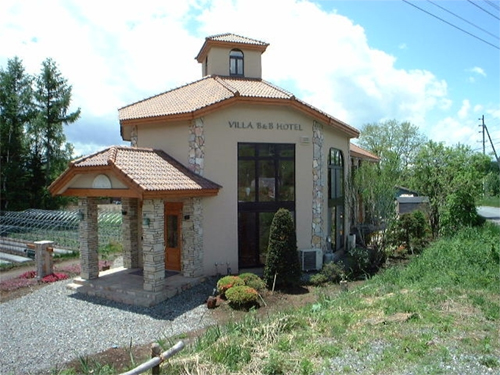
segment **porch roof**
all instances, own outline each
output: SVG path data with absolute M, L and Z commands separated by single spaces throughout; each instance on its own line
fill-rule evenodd
M 72 161 L 64 173 L 59 176 L 48 188 L 52 195 L 80 196 L 95 196 L 151 198 L 174 197 L 210 196 L 217 195 L 221 186 L 195 173 L 161 150 L 149 148 L 141 148 L 122 146 L 112 146 L 96 153 Z M 121 182 L 122 188 L 114 188 L 110 186 L 99 188 L 94 186 L 80 187 L 72 186 L 78 177 L 87 174 L 105 174 L 108 178 L 112 176 Z

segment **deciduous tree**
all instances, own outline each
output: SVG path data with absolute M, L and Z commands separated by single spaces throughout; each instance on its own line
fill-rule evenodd
M 436 236 L 440 233 L 447 233 L 455 231 L 460 227 L 474 225 L 477 221 L 476 202 L 482 195 L 482 182 L 491 160 L 486 156 L 472 151 L 470 147 L 462 145 L 450 147 L 429 140 L 420 150 L 413 163 L 411 186 L 423 195 L 428 196 L 430 201 L 430 222 L 433 235 Z
M 375 154 L 381 158 L 381 165 L 385 168 L 390 168 L 397 178 L 395 182 L 403 183 L 407 176 L 408 167 L 418 152 L 420 147 L 426 142 L 426 138 L 420 131 L 418 127 L 408 122 L 399 122 L 395 120 L 390 120 L 382 122 L 366 124 L 362 127 L 359 142 L 360 146 Z

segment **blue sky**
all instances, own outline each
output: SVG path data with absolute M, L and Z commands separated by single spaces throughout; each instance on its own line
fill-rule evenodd
M 206 36 L 230 32 L 271 43 L 263 57 L 263 78 L 293 93 L 301 99 L 358 128 L 366 123 L 394 119 L 413 122 L 428 138 L 451 145 L 465 143 L 480 151 L 479 119 L 483 114 L 498 153 L 500 149 L 500 0 L 407 1 L 484 40 L 480 40 L 461 31 L 401 0 L 383 1 L 215 0 L 157 1 L 37 0 L 3 0 L 0 4 L 0 67 L 5 68 L 8 59 L 20 56 L 28 73 L 37 74 L 44 58 L 52 57 L 73 88 L 73 106 L 82 108 L 81 120 L 65 128 L 68 141 L 75 144 L 75 155 L 91 153 L 110 145 L 125 144 L 119 135 L 118 108 L 201 78 L 201 68 L 194 59 Z M 473 25 L 448 13 L 453 12 Z

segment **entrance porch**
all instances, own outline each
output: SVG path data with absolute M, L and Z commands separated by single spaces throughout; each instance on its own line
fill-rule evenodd
M 52 194 L 78 197 L 79 219 L 80 276 L 70 286 L 80 292 L 134 305 L 149 306 L 155 305 L 204 280 L 203 261 L 204 257 L 203 236 L 203 213 L 201 199 L 217 195 L 221 186 L 206 179 L 184 166 L 161 150 L 131 147 L 112 147 L 72 162 L 69 167 L 48 189 Z M 100 226 L 98 220 L 98 197 L 120 197 L 122 205 L 122 223 L 123 267 L 99 273 L 98 231 Z M 101 223 L 103 227 L 117 224 L 109 222 Z
M 74 290 L 80 293 L 92 296 L 97 296 L 106 299 L 126 304 L 149 307 L 173 297 L 181 292 L 206 281 L 206 277 L 184 277 L 181 273 L 168 271 L 165 272 L 165 285 L 163 289 L 159 291 L 145 291 L 143 285 L 143 270 L 138 268 L 131 268 L 117 267 L 109 270 L 100 272 L 98 278 L 92 279 L 85 279 L 81 277 L 74 278 L 72 283 L 68 284 L 68 289 Z

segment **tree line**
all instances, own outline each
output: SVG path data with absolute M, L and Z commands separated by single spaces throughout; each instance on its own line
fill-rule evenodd
M 500 196 L 500 177 L 498 167 L 488 156 L 475 152 L 468 146 L 459 144 L 450 146 L 427 139 L 416 126 L 408 122 L 399 122 L 395 120 L 383 121 L 385 122 L 367 124 L 362 127 L 359 141 L 359 145 L 380 157 L 380 163 L 364 163 L 354 174 L 351 192 L 363 199 L 367 213 L 366 221 L 380 225 L 382 220 L 386 226 L 396 217 L 394 203 L 397 186 L 405 187 L 429 198 L 429 205 L 427 214 L 433 237 L 443 234 L 453 233 L 461 227 L 474 225 L 480 221 L 476 209 L 477 202 L 485 196 Z
M 0 165 L 1 169 L 0 180 L 0 210 L 20 211 L 29 208 L 55 209 L 64 204 L 65 198 L 51 196 L 47 189 L 52 182 L 66 167 L 73 154 L 73 146 L 66 141 L 63 126 L 73 123 L 80 117 L 80 108 L 73 112 L 69 112 L 71 101 L 72 87 L 62 75 L 55 61 L 49 57 L 43 61 L 38 75 L 31 75 L 26 72 L 21 59 L 15 57 L 8 60 L 6 68 L 0 66 Z

